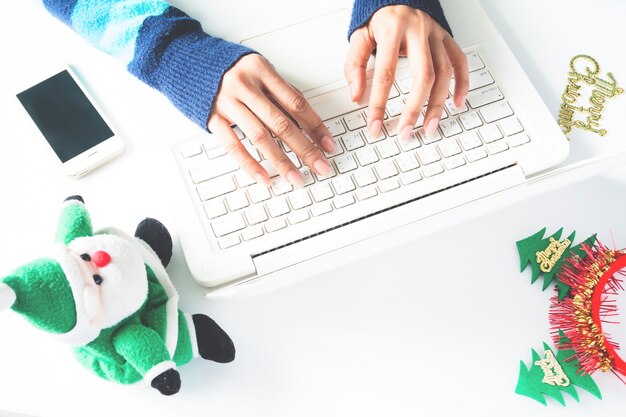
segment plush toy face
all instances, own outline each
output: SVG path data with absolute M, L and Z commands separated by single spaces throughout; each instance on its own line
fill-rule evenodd
M 112 235 L 93 235 L 95 236 L 75 238 L 67 247 L 66 259 L 72 272 L 66 271 L 67 277 L 73 289 L 77 310 L 81 310 L 89 321 L 91 326 L 102 328 L 110 327 L 138 310 L 146 300 L 148 290 L 145 267 L 142 256 L 133 244 L 119 237 Z

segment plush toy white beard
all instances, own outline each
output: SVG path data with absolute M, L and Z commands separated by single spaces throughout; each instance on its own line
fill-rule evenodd
M 67 277 L 71 284 L 75 297 L 82 294 L 82 303 L 75 299 L 77 311 L 82 310 L 86 317 L 94 327 L 107 328 L 118 323 L 138 310 L 147 299 L 148 287 L 144 261 L 135 243 L 113 235 L 103 234 L 90 237 L 83 237 L 73 240 L 68 247 L 69 252 L 79 274 L 72 277 Z M 106 252 L 110 256 L 110 260 L 105 266 L 99 267 L 81 258 L 82 254 L 90 255 L 100 251 Z M 100 279 L 98 285 L 94 279 L 94 275 L 98 275 Z

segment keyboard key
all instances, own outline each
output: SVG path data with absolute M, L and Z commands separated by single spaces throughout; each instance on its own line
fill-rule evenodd
M 511 136 L 515 134 L 523 131 L 523 127 L 519 121 L 516 117 L 511 117 L 498 122 L 503 131 L 506 136 Z
M 289 158 L 296 168 L 298 168 L 302 167 L 302 163 L 301 162 L 295 153 L 291 152 L 286 154 L 288 158 Z
M 190 174 L 192 179 L 195 184 L 198 184 L 234 171 L 240 168 L 238 165 L 230 156 L 227 156 L 215 159 L 200 168 L 190 170 Z
M 298 189 L 300 190 L 296 190 L 289 195 L 289 200 L 294 210 L 297 210 L 311 205 L 312 201 L 309 195 L 307 190 L 303 189 Z
M 269 162 L 269 161 L 265 160 L 260 163 L 260 164 L 267 172 L 270 178 L 278 177 L 279 176 L 278 172 L 274 166 Z
M 502 139 L 502 134 L 496 124 L 487 125 L 479 129 L 480 136 L 482 137 L 485 143 L 490 143 L 497 140 Z
M 510 148 L 505 140 L 499 140 L 497 141 L 496 141 L 486 145 L 487 147 L 488 152 L 493 155 L 507 150 Z
M 446 159 L 444 162 L 445 167 L 449 170 L 457 168 L 466 164 L 465 160 L 462 155 L 457 155 Z
M 456 115 L 461 114 L 468 111 L 468 107 L 465 103 L 460 109 L 456 107 L 452 98 L 448 98 L 445 102 L 445 107 L 450 115 L 452 116 Z
M 482 148 L 477 148 L 469 151 L 464 154 L 469 162 L 474 162 L 478 160 L 483 159 L 487 157 L 487 155 L 486 151 Z
M 197 190 L 200 200 L 205 201 L 224 194 L 234 191 L 236 187 L 232 177 L 226 176 L 207 181 L 197 187 Z
M 357 185 L 361 188 L 374 183 L 378 180 L 370 167 L 365 167 L 367 168 L 362 168 L 354 171 L 353 175 Z
M 462 151 L 456 140 L 453 138 L 449 138 L 443 140 L 438 144 L 439 150 L 444 158 L 448 158 L 452 156 L 460 154 Z
M 385 129 L 386 129 L 388 136 L 396 136 L 398 132 L 397 133 L 397 128 L 399 120 L 399 118 L 395 117 L 389 119 L 384 122 Z
M 441 164 L 437 163 L 438 164 L 432 164 L 424 167 L 423 169 L 423 173 L 425 177 L 431 177 L 440 174 L 444 172 L 444 170 Z
M 277 197 L 268 201 L 266 204 L 267 209 L 271 217 L 278 217 L 287 213 L 290 211 L 289 205 L 284 197 Z
M 410 171 L 419 167 L 419 163 L 413 153 L 406 153 L 399 156 L 396 160 L 401 172 L 406 172 Z
M 504 98 L 503 94 L 497 86 L 490 86 L 468 92 L 467 101 L 471 107 L 475 109 L 502 99 Z
M 180 153 L 183 158 L 189 158 L 195 156 L 200 155 L 203 151 L 202 147 L 199 145 L 188 145 L 182 148 L 181 147 Z
M 332 183 L 337 195 L 344 194 L 355 189 L 355 186 L 350 176 L 341 176 L 332 180 Z
M 209 219 L 213 219 L 223 215 L 227 214 L 227 210 L 222 199 L 214 199 L 210 200 L 204 204 L 204 209 L 206 214 Z
M 366 126 L 366 121 L 361 110 L 354 112 L 347 115 L 343 118 L 349 130 L 356 130 L 362 128 Z
M 223 216 L 217 218 L 211 221 L 211 226 L 216 237 L 221 237 L 234 232 L 245 228 L 246 224 L 240 212 L 236 212 Z
M 240 243 L 240 239 L 238 235 L 237 234 L 234 234 L 227 236 L 218 240 L 218 243 L 221 249 L 226 249 L 234 246 L 239 244 Z
M 259 153 L 257 149 L 252 144 L 249 139 L 245 138 L 247 139 L 242 140 L 241 142 L 244 147 L 249 154 L 258 162 L 260 162 L 261 158 Z
M 385 160 L 387 161 L 382 161 L 374 166 L 377 173 L 380 179 L 384 179 L 398 175 L 398 171 L 392 160 Z
M 325 202 L 313 206 L 311 209 L 311 214 L 315 217 L 317 217 L 330 212 L 334 209 L 333 208 L 331 204 L 327 202 Z
M 459 116 L 459 119 L 465 130 L 470 130 L 478 127 L 484 125 L 480 117 L 477 112 L 473 111 L 471 112 L 465 113 Z
M 494 80 L 488 70 L 484 69 L 478 71 L 470 72 L 469 77 L 469 91 L 471 91 L 494 83 Z M 451 81 L 449 90 L 451 95 L 454 93 L 455 81 L 453 78 Z
M 231 211 L 235 211 L 248 206 L 249 204 L 245 191 L 241 190 L 238 190 L 234 192 L 227 195 L 226 200 L 228 206 Z
M 469 72 L 472 72 L 485 67 L 484 63 L 476 52 L 474 52 L 466 55 L 468 63 L 468 68 Z
M 400 179 L 402 183 L 402 184 L 407 185 L 418 181 L 422 179 L 422 177 L 419 171 L 418 170 L 414 170 L 400 175 Z
M 324 123 L 334 137 L 337 137 L 347 132 L 346 131 L 346 130 L 342 123 L 341 118 L 337 118 L 324 122 Z
M 342 147 L 338 138 L 332 138 L 334 142 L 335 146 L 335 148 L 332 152 L 328 152 L 324 151 L 324 153 L 327 158 L 331 158 L 344 152 Z
M 412 83 L 412 77 L 407 77 L 396 81 L 399 87 L 402 94 L 406 94 L 410 93 L 410 91 Z
M 351 195 L 341 195 L 336 197 L 333 201 L 335 208 L 339 209 L 355 203 L 354 197 Z
M 244 241 L 248 241 L 261 236 L 264 234 L 263 228 L 260 226 L 250 226 L 242 231 L 242 238 Z
M 372 137 L 368 132 L 364 130 L 364 135 L 368 143 L 375 143 L 382 140 L 386 138 L 385 134 L 383 129 L 381 129 L 380 134 L 376 137 Z
M 479 137 L 476 131 L 468 132 L 458 136 L 459 141 L 461 145 L 466 151 L 482 146 L 482 142 Z
M 423 165 L 427 165 L 440 160 L 441 158 L 434 146 L 429 146 L 418 149 L 416 152 L 422 164 Z
M 242 188 L 256 183 L 256 180 L 255 180 L 249 176 L 246 172 L 242 170 L 237 170 L 234 176 L 234 177 L 239 187 Z
M 335 168 L 334 168 L 332 163 L 330 163 L 330 171 L 327 175 L 323 175 L 315 174 L 315 178 L 316 177 L 318 181 L 323 181 L 336 176 L 336 173 Z
M 357 199 L 360 201 L 362 201 L 376 196 L 378 193 L 375 186 L 369 186 L 367 187 L 361 188 L 357 190 L 355 194 Z
M 512 147 L 517 147 L 530 142 L 530 138 L 525 134 L 520 134 L 522 135 L 517 135 L 509 137 L 507 139 L 508 144 Z
M 367 148 L 360 149 L 355 152 L 356 158 L 361 166 L 365 166 L 373 163 L 379 160 L 378 156 L 375 151 L 372 147 L 365 147 Z
M 388 96 L 388 100 L 399 96 L 399 93 L 395 86 L 395 85 L 392 84 L 392 85 L 389 92 Z
M 336 165 L 339 172 L 342 173 L 348 172 L 357 168 L 358 166 L 352 154 L 344 154 L 346 155 L 341 155 L 335 158 L 334 161 Z
M 293 191 L 293 186 L 283 178 L 279 178 L 275 180 L 274 181 L 272 186 L 271 187 L 272 191 L 276 197 L 277 196 Z
M 300 223 L 309 219 L 310 217 L 308 210 L 298 210 L 293 212 L 288 216 L 288 220 L 290 224 L 295 224 Z
M 244 134 L 238 126 L 234 126 L 233 129 L 236 135 L 240 140 L 244 138 L 245 136 Z
M 379 191 L 382 193 L 388 192 L 392 190 L 396 189 L 400 187 L 400 185 L 397 179 L 395 178 L 387 178 L 389 179 L 382 180 L 378 185 Z
M 314 183 L 315 181 L 313 177 L 313 172 L 312 174 L 311 170 L 307 167 L 304 168 L 300 170 L 302 181 L 303 179 L 303 186 L 306 187 Z
M 390 138 L 386 140 L 381 142 L 376 145 L 378 152 L 383 159 L 386 159 L 399 154 L 400 152 L 395 140 Z
M 513 111 L 509 105 L 506 101 L 501 101 L 483 107 L 479 109 L 480 113 L 487 124 L 494 121 L 502 119 L 509 116 L 513 114 Z
M 227 154 L 226 149 L 222 146 L 216 146 L 218 147 L 211 148 L 207 148 L 206 151 L 207 157 L 210 159 L 215 159 L 226 155 Z
M 425 129 L 422 128 L 418 129 L 419 134 L 422 139 L 423 143 L 426 145 L 431 144 L 438 141 L 442 139 L 442 137 L 438 129 L 431 135 L 429 136 L 426 135 L 424 130 Z
M 451 118 L 448 120 L 441 121 L 439 127 L 441 128 L 442 132 L 445 137 L 450 137 L 462 133 L 462 129 L 458 122 L 457 118 Z
M 258 184 L 248 188 L 248 194 L 252 203 L 258 203 L 270 199 L 271 195 L 268 188 L 261 184 Z
M 286 221 L 282 218 L 277 218 L 275 219 L 271 219 L 264 224 L 266 232 L 269 233 L 285 228 L 287 226 Z
M 252 225 L 260 223 L 266 221 L 268 217 L 262 205 L 255 205 L 257 206 L 252 206 L 244 210 L 244 214 L 248 224 Z
M 320 183 L 311 187 L 311 193 L 315 201 L 320 202 L 332 198 L 334 195 L 329 183 Z
M 403 97 L 397 97 L 387 101 L 386 109 L 388 114 L 389 114 L 389 117 L 395 117 L 400 115 L 404 106 L 404 102 L 402 98 Z
M 342 136 L 341 139 L 347 151 L 351 151 L 361 147 L 365 146 L 365 142 L 359 130 L 358 131 L 350 132 Z

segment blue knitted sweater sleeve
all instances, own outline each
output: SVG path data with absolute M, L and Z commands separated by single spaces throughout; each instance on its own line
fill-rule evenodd
M 351 34 L 357 29 L 367 23 L 374 13 L 383 7 L 393 5 L 406 5 L 423 11 L 430 15 L 436 22 L 452 35 L 452 32 L 445 16 L 439 0 L 355 0 L 352 13 L 352 17 L 348 33 L 348 38 L 350 38 Z
M 161 0 L 43 0 L 44 5 L 53 14 L 100 49 L 120 59 L 131 73 L 147 84 L 163 93 L 181 112 L 205 130 L 223 74 L 234 65 L 240 57 L 254 51 L 241 45 L 223 40 L 204 33 L 199 22 L 191 18 L 180 10 Z

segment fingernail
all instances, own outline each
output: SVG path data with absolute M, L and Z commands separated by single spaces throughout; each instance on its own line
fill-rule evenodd
M 313 167 L 318 174 L 325 176 L 329 174 L 330 174 L 330 166 L 328 162 L 322 159 L 318 159 L 318 160 L 314 162 Z
M 467 93 L 466 95 L 462 96 L 460 100 L 460 105 L 456 107 L 458 108 L 456 109 L 462 109 L 465 105 L 467 97 Z
M 353 101 L 355 100 L 356 92 L 356 87 L 353 83 L 349 83 L 349 87 L 351 99 Z
M 304 184 L 300 174 L 299 171 L 295 170 L 290 170 L 287 175 L 287 180 L 294 186 L 298 188 L 301 188 Z
M 326 136 L 323 137 L 321 141 L 322 147 L 326 152 L 333 152 L 335 149 L 335 143 L 333 139 L 326 135 Z
M 369 130 L 370 135 L 372 138 L 376 138 L 379 136 L 382 129 L 382 121 L 380 120 L 374 120 L 371 124 Z
M 262 184 L 266 186 L 269 186 L 269 180 L 267 177 L 260 173 L 258 173 L 254 175 L 254 178 L 257 183 Z
M 427 137 L 429 139 L 433 137 L 435 133 L 439 123 L 439 118 L 434 118 L 430 120 L 425 128 L 425 133 Z
M 398 134 L 398 139 L 402 141 L 406 141 L 408 140 L 412 130 L 412 126 L 410 125 L 405 125 L 405 126 L 401 128 Z

